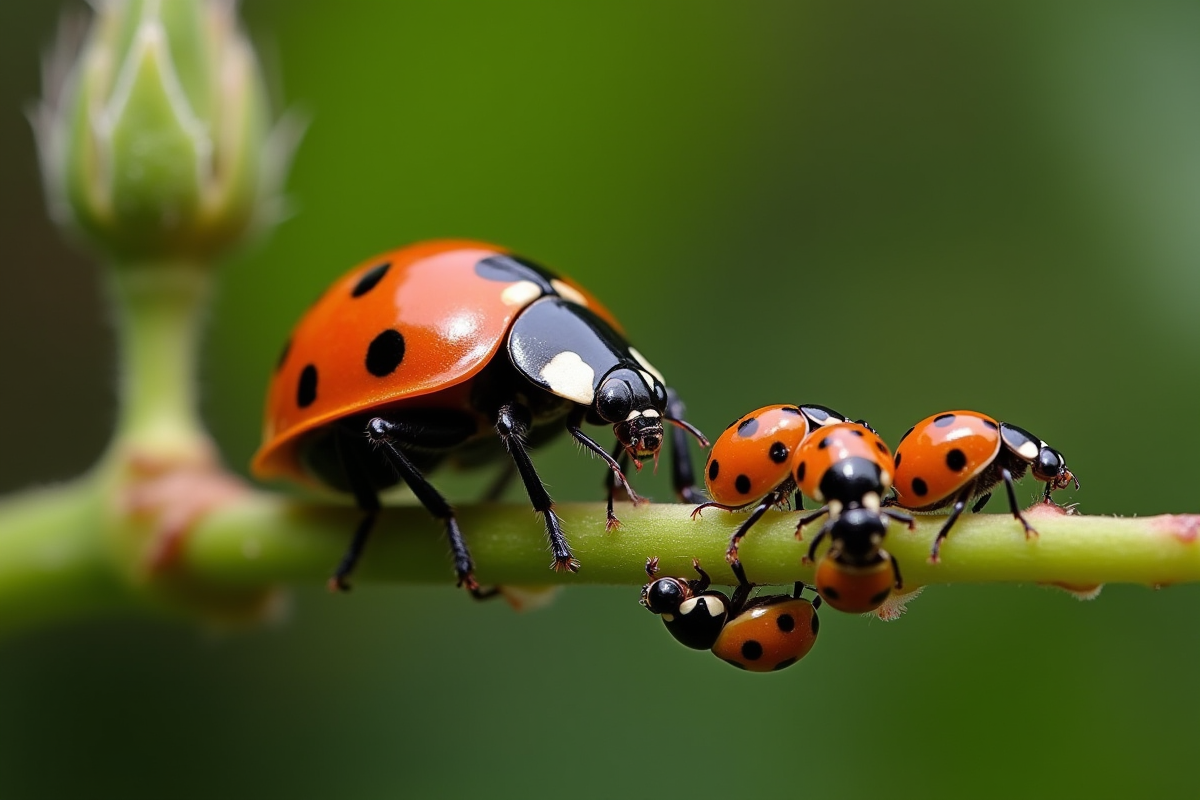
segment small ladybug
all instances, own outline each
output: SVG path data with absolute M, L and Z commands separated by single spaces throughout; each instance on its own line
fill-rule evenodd
M 800 597 L 805 584 L 796 582 L 793 594 L 767 595 L 749 599 L 753 585 L 748 582 L 740 564 L 733 565 L 739 583 L 731 598 L 720 592 L 708 590 L 711 580 L 695 558 L 692 564 L 700 578 L 689 581 L 672 577 L 657 578 L 658 558 L 649 558 L 645 567 L 651 581 L 642 588 L 641 604 L 655 614 L 659 614 L 668 630 L 679 642 L 692 649 L 711 650 L 718 657 L 737 668 L 757 672 L 778 671 L 794 664 L 805 656 L 815 644 L 819 628 L 817 610 L 821 604 L 820 596 L 811 601 Z
M 820 543 L 827 535 L 832 542 L 816 571 L 816 589 L 833 608 L 854 613 L 865 613 L 881 606 L 892 590 L 902 588 L 902 579 L 896 559 L 882 547 L 889 518 L 913 526 L 910 516 L 880 506 L 891 485 L 893 464 L 890 451 L 878 435 L 859 423 L 839 423 L 816 432 L 803 442 L 793 457 L 793 479 L 803 494 L 823 504 L 822 508 L 801 518 L 797 525 L 797 539 L 803 526 L 827 514 L 829 518 L 811 542 L 804 561 L 811 562 Z
M 1067 468 L 1062 454 L 1025 430 L 974 411 L 958 410 L 930 416 L 908 430 L 901 439 L 895 454 L 895 494 L 887 503 L 920 513 L 930 512 L 953 506 L 932 547 L 930 561 L 938 562 L 940 546 L 968 503 L 973 501 L 972 512 L 978 512 L 989 500 L 996 485 L 1004 481 L 1012 514 L 1024 527 L 1027 538 L 1038 534 L 1022 515 L 1013 486 L 1031 467 L 1034 477 L 1046 483 L 1042 502 L 1051 503 L 1051 493 L 1073 483 L 1077 489 L 1080 483 Z
M 693 519 L 706 508 L 719 508 L 730 512 L 755 507 L 750 515 L 731 537 L 725 559 L 732 564 L 737 562 L 739 542 L 768 509 L 783 504 L 796 488 L 791 472 L 791 459 L 798 446 L 815 429 L 847 420 L 834 410 L 818 405 L 771 405 L 756 410 L 731 423 L 714 443 L 705 468 L 705 482 L 711 500 L 698 505 L 692 512 Z M 801 508 L 801 498 L 796 495 L 796 507 Z
M 252 464 L 259 478 L 286 477 L 351 493 L 365 514 L 330 584 L 344 589 L 380 509 L 378 492 L 403 480 L 421 503 L 445 525 L 459 583 L 478 595 L 472 560 L 451 506 L 424 475 L 447 458 L 464 467 L 511 457 L 508 475 L 519 474 L 535 510 L 543 515 L 556 570 L 578 570 L 547 490 L 537 473 L 528 450 L 565 430 L 608 464 L 609 527 L 618 524 L 611 505 L 617 482 L 635 503 L 640 500 L 625 480 L 623 464 L 658 457 L 666 420 L 707 445 L 702 433 L 682 419 L 683 406 L 649 362 L 629 343 L 614 316 L 581 286 L 500 247 L 472 241 L 443 240 L 410 245 L 370 259 L 338 280 L 299 322 L 281 356 L 268 393 L 264 441 Z M 685 436 L 673 436 L 675 489 L 688 502 L 696 498 Z M 618 441 L 612 456 L 581 429 L 583 423 L 612 425 Z

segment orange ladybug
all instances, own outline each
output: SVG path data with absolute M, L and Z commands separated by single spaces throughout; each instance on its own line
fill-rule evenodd
M 908 430 L 901 439 L 894 457 L 895 476 L 894 495 L 887 503 L 919 513 L 931 512 L 951 506 L 951 512 L 932 545 L 930 561 L 938 562 L 940 546 L 968 503 L 972 503 L 972 512 L 978 512 L 989 500 L 996 484 L 1004 482 L 1012 514 L 1024 527 L 1027 538 L 1038 533 L 1024 518 L 1016 498 L 1014 483 L 1030 469 L 1035 478 L 1046 483 L 1042 502 L 1051 503 L 1051 493 L 1073 483 L 1077 489 L 1080 483 L 1067 467 L 1061 453 L 1025 430 L 975 411 L 957 410 L 930 416 Z
M 784 503 L 796 488 L 791 473 L 791 459 L 798 446 L 811 432 L 823 426 L 845 421 L 845 417 L 829 408 L 817 405 L 770 405 L 753 411 L 730 424 L 713 445 L 705 467 L 705 482 L 711 500 L 697 506 L 692 513 L 693 519 L 707 507 L 735 511 L 754 507 L 749 517 L 732 535 L 726 553 L 726 560 L 731 564 L 737 562 L 739 542 L 768 509 Z M 801 504 L 797 495 L 797 508 Z
M 839 423 L 822 429 L 805 439 L 793 457 L 793 479 L 804 495 L 824 504 L 820 509 L 801 518 L 797 525 L 797 539 L 803 526 L 825 515 L 829 517 L 810 544 L 805 561 L 812 560 L 821 541 L 827 536 L 832 540 L 816 572 L 816 589 L 829 605 L 839 610 L 863 614 L 881 606 L 892 590 L 902 588 L 902 578 L 896 559 L 882 547 L 889 518 L 913 526 L 912 517 L 883 507 L 881 501 L 891 487 L 893 463 L 891 453 L 880 437 L 859 423 Z
M 712 651 L 717 657 L 738 668 L 755 672 L 777 671 L 791 666 L 807 655 L 815 644 L 820 625 L 817 610 L 821 604 L 820 596 L 811 601 L 800 597 L 805 584 L 796 582 L 793 594 L 778 594 L 749 598 L 752 587 L 739 563 L 733 566 L 739 583 L 731 598 L 720 592 L 709 590 L 710 578 L 694 558 L 693 566 L 700 578 L 688 581 L 672 577 L 657 578 L 658 558 L 649 558 L 645 567 L 650 580 L 642 589 L 641 604 L 653 613 L 659 614 L 668 630 L 679 642 L 692 649 Z
M 581 286 L 495 245 L 458 239 L 416 243 L 372 258 L 342 276 L 302 318 L 284 348 L 268 392 L 263 444 L 253 460 L 253 472 L 260 478 L 284 477 L 353 494 L 364 515 L 330 585 L 342 588 L 360 556 L 380 508 L 378 492 L 403 480 L 422 504 L 445 525 L 459 583 L 477 594 L 473 563 L 451 506 L 425 475 L 444 460 L 468 466 L 510 457 L 536 511 L 542 514 L 556 570 L 578 569 L 549 495 L 535 468 L 528 449 L 565 431 L 609 466 L 609 525 L 618 523 L 611 507 L 616 482 L 639 501 L 624 477 L 623 464 L 658 457 L 667 421 L 707 444 L 701 433 L 682 419 L 683 406 L 652 365 L 629 343 L 615 317 Z M 685 501 L 695 499 L 685 437 L 675 436 L 675 487 Z M 581 429 L 583 423 L 612 425 L 619 445 L 612 456 Z

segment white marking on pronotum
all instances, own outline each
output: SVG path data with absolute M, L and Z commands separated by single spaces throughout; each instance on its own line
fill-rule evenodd
M 629 352 L 642 367 L 658 379 L 659 382 L 665 384 L 665 379 L 661 373 L 645 359 L 645 357 L 636 349 L 630 346 Z
M 864 494 L 862 501 L 864 507 L 872 511 L 878 511 L 880 507 L 880 496 L 874 492 L 868 492 Z
M 634 409 L 627 416 L 625 421 L 631 421 L 643 415 L 642 411 Z
M 501 300 L 506 306 L 524 307 L 541 295 L 542 290 L 535 282 L 522 280 L 508 286 L 501 292 Z
M 660 615 L 664 622 L 673 622 L 675 618 L 674 614 L 668 613 L 664 613 Z
M 647 386 L 652 387 L 654 386 L 656 382 L 653 376 L 648 372 L 644 370 L 639 370 L 640 375 L 642 376 Z
M 699 598 L 693 597 L 682 602 L 679 607 L 679 612 L 684 615 L 690 614 L 697 606 Z
M 1035 460 L 1038 456 L 1040 450 L 1039 446 L 1030 440 L 1026 440 L 1016 451 L 1019 456 L 1026 460 L 1031 461 Z
M 725 611 L 724 604 L 715 597 L 709 595 L 706 599 L 706 605 L 711 617 L 719 616 Z
M 591 405 L 594 398 L 594 389 L 593 385 L 595 373 L 592 367 L 585 363 L 579 355 L 571 351 L 563 351 L 556 355 L 541 370 L 540 374 L 553 393 L 584 405 Z
M 551 285 L 560 296 L 569 301 L 586 307 L 588 304 L 584 295 L 576 289 L 563 281 L 559 279 L 551 279 Z
M 643 416 L 650 418 L 657 418 L 661 415 L 657 410 L 653 409 L 648 409 L 642 412 Z

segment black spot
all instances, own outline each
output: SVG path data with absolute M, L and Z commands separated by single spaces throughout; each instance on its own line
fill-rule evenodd
M 747 669 L 746 665 L 732 659 L 722 659 L 727 663 L 733 666 L 743 670 Z
M 482 259 L 475 264 L 474 273 L 485 280 L 508 283 L 512 283 L 524 280 L 538 285 L 543 294 L 557 294 L 550 281 L 556 277 L 554 273 L 534 262 L 519 256 L 509 254 L 507 255 L 497 255 Z
M 392 373 L 402 362 L 405 352 L 405 340 L 401 333 L 393 329 L 386 329 L 374 338 L 368 348 L 366 359 L 366 368 L 373 375 L 377 377 L 383 377 Z
M 751 417 L 744 420 L 738 425 L 737 430 L 738 434 L 744 437 L 749 437 L 754 435 L 758 431 L 759 424 L 756 418 Z
M 286 341 L 278 358 L 276 369 L 278 371 L 283 367 L 289 354 L 291 346 L 291 340 Z
M 912 490 L 917 496 L 922 497 L 928 493 L 928 487 L 925 481 L 918 477 L 912 480 Z
M 708 479 L 712 481 L 716 480 L 719 473 L 719 463 L 716 459 L 710 461 L 708 472 Z
M 797 467 L 795 471 L 795 480 L 798 482 L 803 482 L 806 472 L 806 462 L 802 461 Z
M 795 618 L 790 614 L 781 614 L 776 620 L 777 625 L 781 631 L 789 633 L 795 629 Z
M 945 459 L 947 467 L 954 472 L 958 472 L 965 468 L 967 462 L 967 458 L 964 452 L 960 449 L 954 448 L 948 452 Z
M 797 415 L 801 415 L 802 413 L 798 407 L 790 406 L 785 406 L 780 409 L 781 412 L 786 413 Z
M 935 417 L 933 424 L 937 427 L 947 427 L 953 424 L 956 418 L 955 414 L 951 413 L 947 413 Z
M 811 628 L 813 636 L 816 637 L 819 631 L 820 624 L 818 615 L 814 612 L 812 616 L 811 623 Z
M 885 444 L 880 440 L 876 440 L 875 444 L 878 451 L 883 454 L 887 454 L 887 448 Z
M 818 444 L 818 449 L 826 449 L 830 443 L 832 436 L 826 435 Z
M 742 494 L 749 494 L 752 487 L 750 478 L 744 474 L 739 474 L 735 480 L 735 489 Z
M 993 430 L 998 430 L 999 426 L 993 421 L 989 419 L 981 419 L 980 421 L 987 427 Z
M 902 454 L 899 452 L 897 452 L 894 457 L 894 464 L 897 470 L 899 469 L 901 462 Z
M 827 586 L 819 588 L 819 593 L 829 599 L 834 600 L 840 599 L 840 594 L 833 586 Z
M 891 592 L 891 588 L 886 588 L 872 596 L 869 601 L 871 605 L 878 605 L 883 603 L 887 598 Z
M 769 451 L 769 457 L 774 463 L 779 464 L 786 462 L 789 452 L 787 446 L 782 442 L 777 441 L 771 444 Z
M 352 297 L 358 298 L 372 290 L 384 277 L 391 266 L 390 262 L 384 262 L 370 269 L 364 273 L 354 287 L 351 293 Z
M 762 657 L 764 651 L 762 645 L 758 642 L 754 640 L 748 640 L 741 646 L 741 653 L 744 658 L 750 661 L 755 661 Z
M 862 430 L 858 428 L 848 428 L 850 433 L 861 438 L 865 435 Z
M 902 436 L 897 444 L 897 447 L 901 443 L 915 430 L 915 426 L 909 428 Z
M 305 408 L 311 405 L 315 401 L 317 394 L 318 374 L 314 365 L 308 364 L 302 370 L 298 384 L 297 393 L 297 403 L 300 408 Z
M 784 660 L 775 665 L 772 669 L 772 671 L 778 671 L 786 668 L 796 663 L 797 659 L 796 657 L 792 657 Z

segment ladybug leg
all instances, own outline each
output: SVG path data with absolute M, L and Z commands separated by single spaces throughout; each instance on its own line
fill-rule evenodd
M 426 425 L 419 435 L 413 431 L 413 426 L 380 418 L 372 418 L 367 425 L 367 439 L 381 451 L 423 506 L 436 518 L 443 522 L 452 552 L 459 585 L 463 586 L 475 596 L 480 588 L 473 575 L 474 565 L 459 526 L 452 507 L 405 454 L 398 444 L 417 436 L 430 434 L 437 435 L 444 431 L 433 431 Z
M 899 565 L 894 555 L 888 552 L 888 556 L 891 562 L 895 576 L 894 588 L 897 590 L 901 590 L 903 586 L 903 582 Z
M 825 506 L 813 512 L 802 517 L 797 523 L 795 531 L 795 538 L 802 541 L 802 528 L 808 524 L 818 519 L 828 513 L 828 506 Z
M 364 514 L 357 527 L 350 543 L 328 583 L 328 588 L 333 591 L 347 591 L 351 588 L 348 579 L 360 558 L 380 510 L 380 503 L 376 492 L 368 479 L 366 471 L 358 457 L 349 450 L 344 439 L 347 434 L 341 431 L 335 436 L 336 451 L 357 504 Z
M 971 509 L 972 513 L 979 513 L 991 498 L 992 494 L 990 491 L 983 495 L 973 504 Z
M 1011 512 L 1016 519 L 1023 525 L 1027 539 L 1033 536 L 1038 536 L 1038 532 L 1028 523 L 1022 513 L 1016 496 L 1014 482 L 1011 474 L 1007 468 L 1001 468 L 1001 475 L 1005 484 Z
M 754 586 L 748 579 L 740 562 L 733 562 L 731 568 L 739 582 L 731 597 L 729 607 L 729 617 L 733 618 L 742 611 Z
M 975 482 L 971 482 L 960 491 L 954 503 L 951 511 L 945 523 L 939 531 L 932 547 L 929 559 L 930 563 L 937 563 L 940 559 L 940 547 L 958 518 L 963 512 L 975 486 Z
M 689 582 L 689 586 L 696 595 L 707 590 L 711 584 L 710 576 L 702 568 L 698 559 L 693 558 L 693 568 L 698 573 L 699 578 Z
M 708 442 L 699 431 L 690 425 L 686 428 L 679 424 L 687 411 L 674 389 L 667 388 L 666 419 L 674 424 L 671 433 L 671 463 L 673 486 L 678 497 L 685 503 L 698 503 L 703 501 L 703 496 L 695 487 L 695 480 L 688 440 L 689 433 L 697 438 L 706 447 Z
M 798 511 L 804 510 L 803 499 L 803 494 L 797 489 L 794 494 L 794 509 Z
M 554 559 L 553 568 L 557 571 L 578 571 L 580 564 L 572 555 L 560 521 L 553 509 L 553 502 L 537 473 L 525 444 L 531 417 L 528 410 L 516 403 L 506 403 L 498 409 L 495 428 L 515 463 L 534 509 L 543 515 L 548 539 Z
M 832 519 L 824 524 L 812 541 L 806 554 L 802 559 L 802 564 L 810 564 L 814 562 L 816 551 L 820 543 L 828 534 L 833 524 Z
M 480 497 L 483 502 L 496 502 L 500 500 L 507 489 L 511 484 L 517 473 L 516 465 L 511 461 L 507 461 L 500 472 Z
M 882 508 L 880 512 L 895 521 L 907 525 L 910 531 L 915 529 L 915 522 L 912 516 L 889 508 Z
M 712 501 L 707 501 L 699 504 L 691 513 L 691 517 L 694 521 L 698 516 L 702 516 L 702 511 L 709 508 L 716 508 L 727 511 L 737 511 L 746 508 L 746 506 L 732 506 Z
M 620 468 L 620 473 L 610 470 L 606 472 L 605 481 L 605 487 L 607 499 L 606 516 L 606 530 L 611 531 L 621 525 L 614 512 L 614 498 L 616 487 L 616 474 L 622 474 L 627 465 L 628 455 L 620 441 L 618 440 L 611 455 L 617 462 Z
M 767 495 L 752 512 L 747 520 L 736 529 L 729 542 L 725 555 L 726 560 L 735 570 L 740 570 L 741 566 L 738 556 L 738 549 L 741 539 L 747 534 L 749 530 L 762 516 L 768 510 L 780 502 L 782 497 L 780 492 L 776 491 Z

